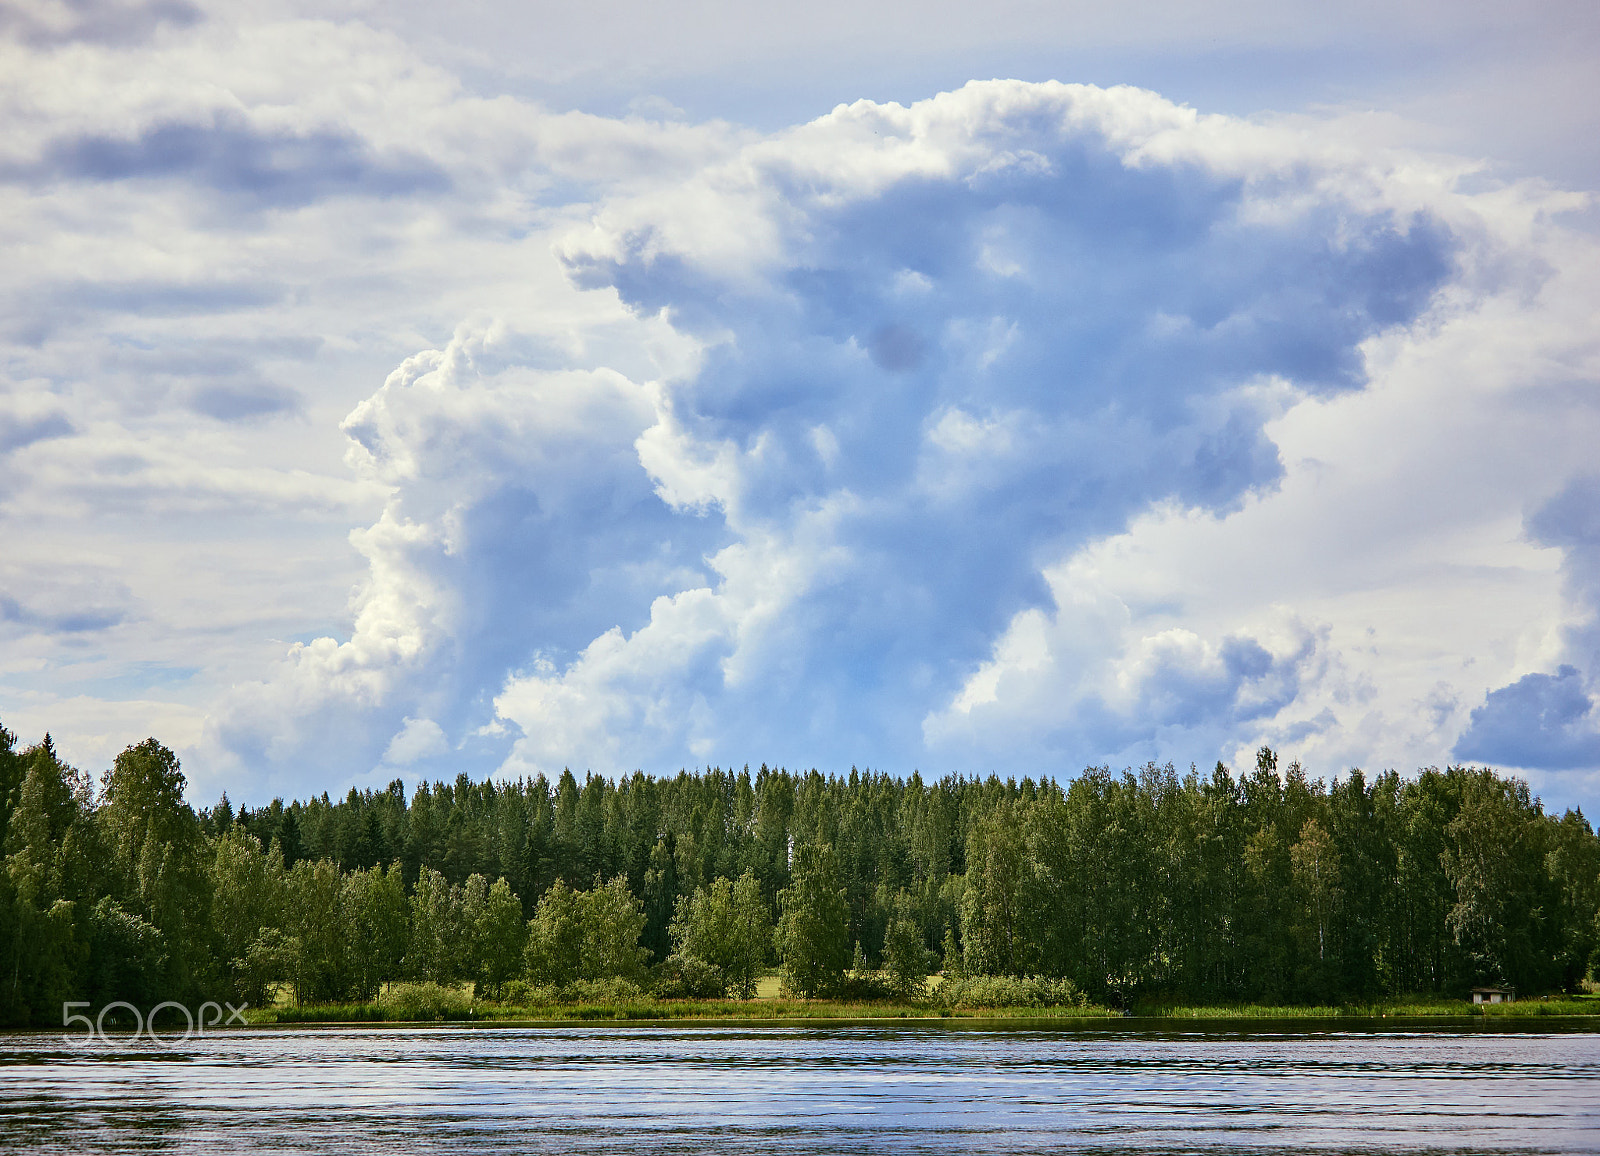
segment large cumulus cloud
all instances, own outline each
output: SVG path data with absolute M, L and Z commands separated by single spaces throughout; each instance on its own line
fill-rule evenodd
M 1126 599 L 1094 590 L 1076 557 L 1153 510 L 1224 518 L 1277 487 L 1286 470 L 1270 430 L 1288 412 L 1365 389 L 1373 341 L 1438 324 L 1440 309 L 1520 277 L 1476 209 L 1448 191 L 1449 171 L 1323 146 L 1310 137 L 1195 113 L 1138 90 L 990 82 L 906 107 L 862 102 L 744 147 L 677 180 L 610 197 L 559 249 L 576 289 L 617 298 L 634 314 L 605 351 L 518 339 L 517 329 L 463 329 L 448 349 L 416 356 L 346 420 L 354 466 L 393 493 L 383 520 L 357 537 L 372 566 L 350 639 L 306 644 L 254 711 L 237 704 L 217 734 L 253 760 L 379 759 L 385 748 L 529 769 L 576 765 L 611 771 L 713 759 L 1008 768 L 1048 759 L 1056 770 L 1169 737 L 1214 751 L 1258 734 L 1337 665 L 1322 628 L 1288 611 L 1247 629 L 1142 628 Z M 312 740 L 330 727 L 282 724 L 287 705 L 362 720 L 335 749 Z

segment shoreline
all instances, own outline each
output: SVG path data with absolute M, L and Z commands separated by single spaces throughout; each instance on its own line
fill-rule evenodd
M 1088 1030 L 1157 1025 L 1379 1025 L 1450 1024 L 1478 1026 L 1592 1021 L 1600 1031 L 1600 999 L 1529 1000 L 1497 1005 L 1476 1005 L 1461 1001 L 1332 1006 L 1185 1005 L 1122 1011 L 1102 1006 L 953 1008 L 923 1003 L 806 1001 L 764 998 L 748 1001 L 589 1001 L 521 1007 L 456 1008 L 426 1016 L 379 1004 L 263 1008 L 248 1014 L 252 1026 L 283 1028 L 328 1025 L 571 1026 L 575 1025 L 648 1026 L 695 1025 L 875 1025 L 930 1024 L 952 1026 L 994 1023 L 1055 1028 L 1072 1025 Z
M 698 1028 L 917 1027 L 1010 1030 L 1248 1034 L 1293 1031 L 1535 1030 L 1600 1032 L 1600 996 L 1534 998 L 1502 1004 L 1473 1004 L 1463 1000 L 1413 1000 L 1347 1005 L 1136 1005 L 1131 1013 L 1099 1005 L 951 1007 L 928 1001 L 798 999 L 766 996 L 747 1000 L 596 999 L 508 1006 L 456 995 L 439 1001 L 388 1000 L 339 1004 L 274 1004 L 244 1010 L 242 1021 L 207 1031 L 455 1027 L 539 1029 L 583 1027 Z M 47 1024 L 32 1028 L 12 1027 L 0 1031 L 74 1034 L 71 1028 Z M 120 1035 L 114 1018 L 109 1035 Z
M 209 1029 L 204 1034 L 360 1030 L 402 1033 L 422 1030 L 691 1029 L 767 1030 L 864 1028 L 963 1031 L 1082 1033 L 1165 1036 L 1176 1035 L 1258 1036 L 1320 1034 L 1460 1033 L 1464 1032 L 1566 1034 L 1600 1034 L 1600 1015 L 1578 1014 L 1527 1016 L 1306 1016 L 1302 1017 L 1024 1016 L 1004 1013 L 945 1017 L 936 1015 L 877 1017 L 827 1016 L 750 1016 L 642 1018 L 506 1018 L 467 1020 L 335 1020 L 284 1022 L 261 1021 L 242 1026 Z M 26 1035 L 75 1035 L 63 1028 L 0 1029 L 0 1037 Z M 107 1039 L 115 1040 L 129 1033 L 110 1031 Z

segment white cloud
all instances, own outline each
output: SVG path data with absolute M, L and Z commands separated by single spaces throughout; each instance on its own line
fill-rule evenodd
M 450 748 L 443 730 L 429 718 L 417 719 L 406 717 L 400 730 L 392 737 L 383 753 L 382 762 L 395 767 L 407 767 L 425 758 L 446 753 Z
M 1592 240 L 1553 223 L 1584 200 L 1534 183 L 1492 186 L 1479 163 L 1395 148 L 1410 129 L 1351 114 L 1240 119 L 1205 114 L 1135 88 L 991 82 L 905 105 L 857 100 L 803 125 L 764 134 L 693 114 L 675 89 L 615 117 L 554 110 L 494 91 L 495 52 L 464 66 L 467 34 L 412 39 L 422 15 L 267 4 L 180 21 L 113 4 L 117 35 L 89 35 L 64 8 L 0 41 L 0 231 L 5 367 L 0 377 L 1 711 L 33 726 L 59 704 L 69 757 L 105 759 L 115 727 L 166 717 L 198 783 L 248 775 L 259 791 L 302 791 L 404 765 L 417 774 L 452 768 L 659 770 L 702 759 L 1061 772 L 1093 760 L 1238 758 L 1261 740 L 1283 743 L 1313 766 L 1409 765 L 1525 735 L 1501 716 L 1524 696 L 1550 707 L 1537 773 L 1584 774 L 1580 700 L 1595 693 L 1593 538 L 1575 516 L 1595 435 L 1597 259 Z M 1100 43 L 1126 40 L 1121 18 L 1094 17 Z M 1169 23 L 1174 44 L 1199 34 L 1188 9 Z

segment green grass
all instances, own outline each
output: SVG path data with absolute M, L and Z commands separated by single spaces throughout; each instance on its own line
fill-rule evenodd
M 1544 1016 L 1600 1016 L 1600 1000 L 1592 996 L 1567 997 L 1522 1000 L 1499 1004 L 1473 1004 L 1468 1000 L 1418 997 L 1359 1004 L 1307 1006 L 1282 1006 L 1251 1004 L 1138 1007 L 1135 1014 L 1146 1017 L 1180 1019 L 1299 1019 L 1460 1017 L 1475 1016 L 1516 1018 Z
M 250 1010 L 245 1014 L 252 1023 L 261 1024 L 283 1023 L 302 1024 L 327 1023 L 382 1022 L 386 1019 L 386 1009 L 375 1003 L 294 1005 Z
M 842 1001 L 760 998 L 752 1000 L 642 1000 L 623 1003 L 558 1003 L 517 1006 L 481 1002 L 462 1010 L 450 1009 L 434 1016 L 420 1016 L 395 1006 L 376 1003 L 287 1006 L 252 1010 L 249 1017 L 254 1024 L 287 1024 L 462 1022 L 709 1021 L 718 1022 L 929 1019 L 1011 1019 L 1054 1020 L 1098 1018 L 1121 1015 L 1101 1007 L 946 1009 L 925 1004 L 884 1001 Z
M 1327 1006 L 1282 1006 L 1247 1004 L 1220 1005 L 1137 1007 L 1134 1012 L 1135 1016 L 1180 1019 L 1226 1019 L 1249 1018 L 1272 1019 L 1295 1018 L 1331 1018 L 1344 1014 L 1342 1008 Z
M 948 1008 L 929 1001 L 867 1000 L 806 1000 L 780 995 L 774 977 L 763 977 L 756 999 L 659 1000 L 648 997 L 507 1005 L 471 998 L 470 987 L 440 988 L 435 985 L 394 985 L 374 1002 L 300 1006 L 289 1004 L 250 1009 L 246 1014 L 251 1024 L 418 1023 L 457 1022 L 500 1023 L 618 1022 L 760 1022 L 938 1020 L 1001 1020 L 1063 1021 L 1120 1018 L 1123 1013 L 1101 1006 Z M 1403 997 L 1388 1001 L 1337 1005 L 1281 1005 L 1259 1004 L 1172 1005 L 1140 1004 L 1135 1016 L 1173 1020 L 1307 1020 L 1472 1017 L 1600 1016 L 1600 994 L 1529 999 L 1495 1005 L 1475 1005 L 1466 1000 L 1429 997 Z

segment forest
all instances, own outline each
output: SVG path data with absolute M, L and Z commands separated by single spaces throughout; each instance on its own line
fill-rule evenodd
M 26 748 L 0 727 L 0 1025 L 60 1026 L 63 1001 L 290 1000 L 305 1004 L 368 999 L 396 980 L 468 985 L 485 1001 L 559 997 L 605 981 L 657 996 L 746 998 L 774 967 L 793 996 L 921 995 L 927 977 L 1030 977 L 1114 1008 L 1138 1001 L 1323 1003 L 1406 994 L 1463 996 L 1472 984 L 1512 984 L 1525 994 L 1578 990 L 1592 972 L 1600 913 L 1600 843 L 1580 811 L 1548 816 L 1525 783 L 1477 766 L 1316 779 L 1264 747 L 1249 770 L 1092 767 L 1070 776 L 1012 779 L 716 768 L 674 775 L 436 782 L 236 808 L 227 797 L 196 811 L 177 757 L 154 738 L 125 749 L 98 781 L 61 761 L 49 738 Z

